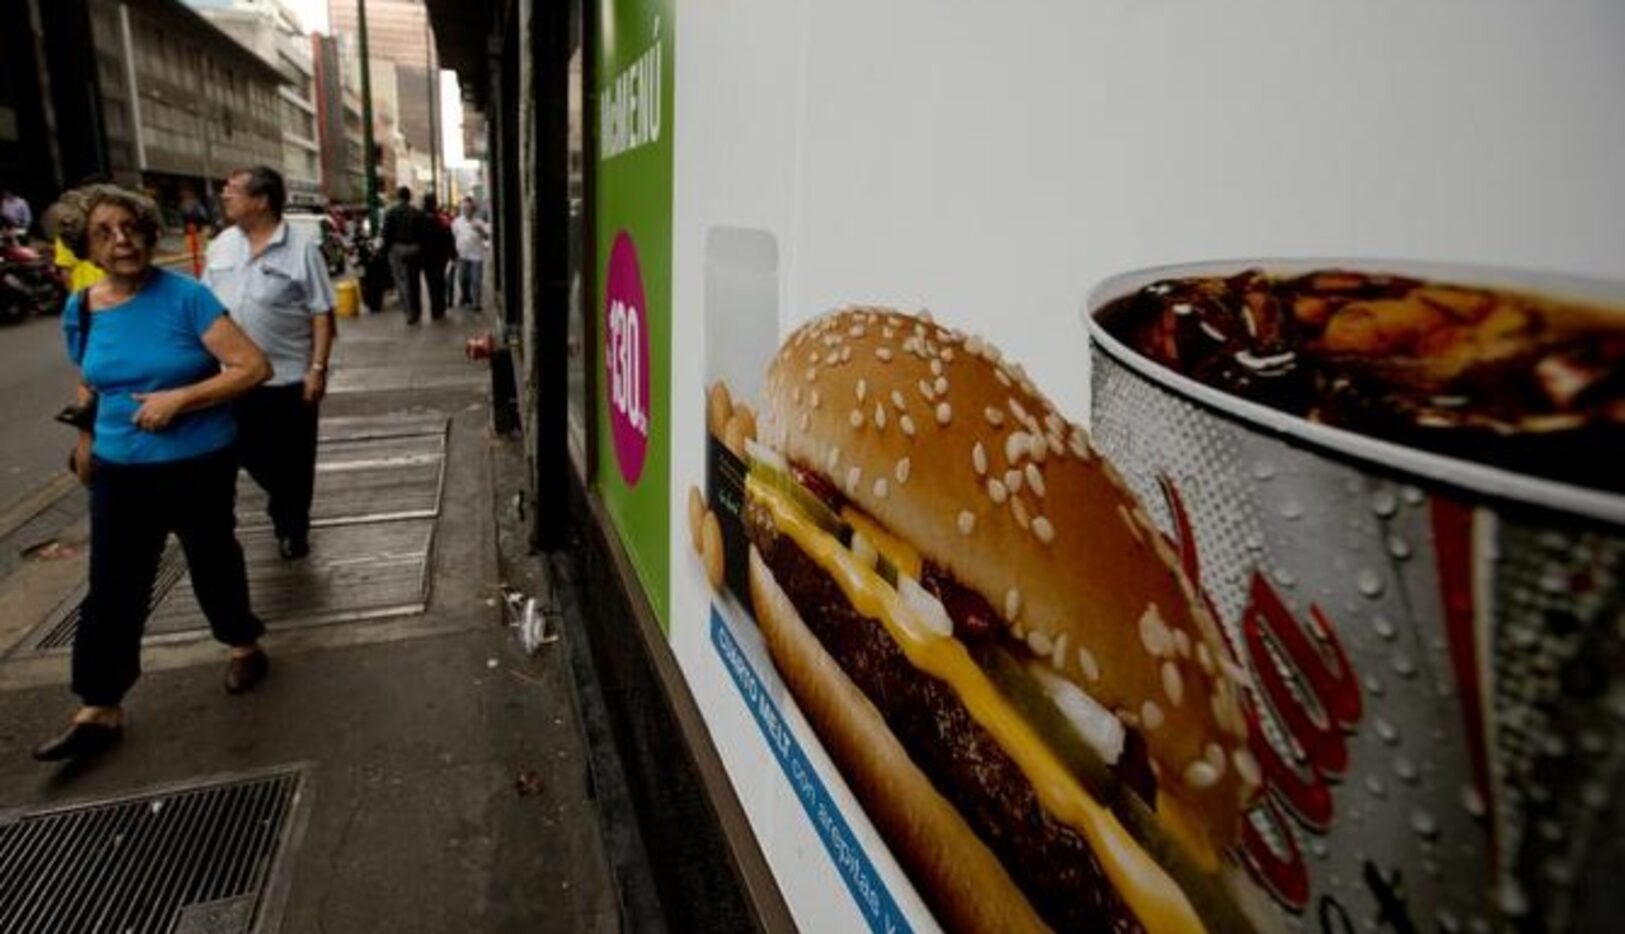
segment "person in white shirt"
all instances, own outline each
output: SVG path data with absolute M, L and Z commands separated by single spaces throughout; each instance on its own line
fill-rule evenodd
M 317 243 L 282 220 L 287 191 L 282 176 L 270 167 L 258 166 L 232 173 L 221 195 L 226 217 L 234 224 L 210 244 L 203 281 L 229 310 L 231 317 L 272 361 L 273 378 L 236 402 L 239 454 L 243 466 L 268 495 L 268 509 L 284 560 L 297 560 L 307 554 L 317 441 L 318 406 L 325 394 L 329 356 L 336 335 L 333 288 Z
M 452 228 L 457 256 L 456 265 L 456 281 L 461 293 L 461 305 L 479 309 L 481 305 L 481 286 L 486 246 L 489 236 L 489 228 L 486 222 L 476 217 L 476 205 L 473 197 L 464 197 L 458 216 L 453 222 Z

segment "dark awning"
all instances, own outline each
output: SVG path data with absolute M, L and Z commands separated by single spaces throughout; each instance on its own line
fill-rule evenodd
M 465 97 L 471 97 L 476 105 L 484 108 L 489 91 L 489 37 L 496 32 L 493 25 L 500 12 L 501 0 L 426 0 L 440 65 L 457 72 Z

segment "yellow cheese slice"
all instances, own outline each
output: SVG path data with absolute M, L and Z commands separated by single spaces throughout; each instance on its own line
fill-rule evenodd
M 840 542 L 803 517 L 786 496 L 753 476 L 747 478 L 747 493 L 771 509 L 777 528 L 834 579 L 858 613 L 880 621 L 914 667 L 948 684 L 975 719 L 1011 757 L 1031 783 L 1043 807 L 1058 820 L 1077 830 L 1085 839 L 1117 892 L 1149 932 L 1202 932 L 1206 930 L 1183 891 L 1126 830 L 1108 808 L 1098 804 L 969 655 L 962 642 L 933 633 L 873 570 L 856 560 Z

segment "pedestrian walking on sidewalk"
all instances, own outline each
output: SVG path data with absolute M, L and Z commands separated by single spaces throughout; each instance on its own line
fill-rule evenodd
M 486 246 L 489 236 L 489 226 L 476 216 L 477 207 L 473 197 L 465 197 L 461 204 L 460 212 L 452 227 L 457 258 L 456 263 L 456 282 L 461 294 L 461 304 L 478 310 L 481 306 L 481 289 Z
M 419 322 L 421 314 L 421 298 L 418 285 L 423 230 L 426 225 L 421 213 L 411 204 L 411 190 L 402 185 L 397 191 L 397 202 L 385 211 L 381 223 L 381 241 L 391 269 L 401 307 L 409 324 L 414 325 Z
M 72 458 L 73 468 L 90 487 L 90 579 L 72 652 L 72 689 L 83 702 L 64 732 L 33 749 L 36 760 L 78 759 L 107 749 L 123 736 L 122 700 L 139 675 L 141 640 L 158 566 L 168 533 L 180 538 L 198 602 L 218 640 L 231 647 L 225 687 L 232 692 L 246 691 L 265 676 L 269 663 L 259 643 L 265 627 L 251 610 L 243 553 L 235 535 L 235 420 L 225 404 L 271 376 L 270 364 L 208 289 L 195 281 L 151 265 L 161 226 L 156 205 L 147 197 L 109 184 L 75 192 L 58 215 L 61 236 L 75 253 L 88 256 L 107 274 L 103 280 L 70 298 L 62 316 L 68 355 L 81 371 L 80 402 L 95 407 Z
M 448 281 L 447 270 L 455 255 L 454 240 L 449 219 L 440 211 L 435 196 L 425 194 L 422 204 L 423 227 L 420 242 L 423 274 L 426 280 L 430 301 L 431 319 L 438 321 L 444 317 L 448 303 L 447 286 Z
M 325 395 L 328 363 L 336 332 L 334 291 L 318 243 L 282 219 L 287 192 L 282 175 L 272 168 L 259 166 L 232 173 L 222 195 L 226 217 L 234 225 L 221 233 L 210 246 L 203 281 L 231 312 L 235 321 L 269 358 L 274 372 L 270 380 L 236 401 L 239 457 L 244 467 L 268 495 L 268 509 L 283 560 L 296 560 L 307 555 L 316 457 L 319 404 Z
M 33 224 L 33 213 L 27 200 L 8 189 L 0 189 L 0 225 L 16 229 L 26 236 Z

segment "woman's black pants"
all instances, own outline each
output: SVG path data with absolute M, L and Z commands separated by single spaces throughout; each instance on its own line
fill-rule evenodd
M 233 647 L 254 644 L 265 631 L 262 622 L 252 613 L 242 549 L 235 535 L 236 456 L 231 449 L 168 463 L 129 465 L 96 461 L 90 486 L 91 524 L 90 582 L 72 652 L 72 689 L 87 706 L 117 706 L 140 673 L 140 646 L 159 563 L 168 533 L 174 533 L 182 544 L 197 601 L 218 640 Z

